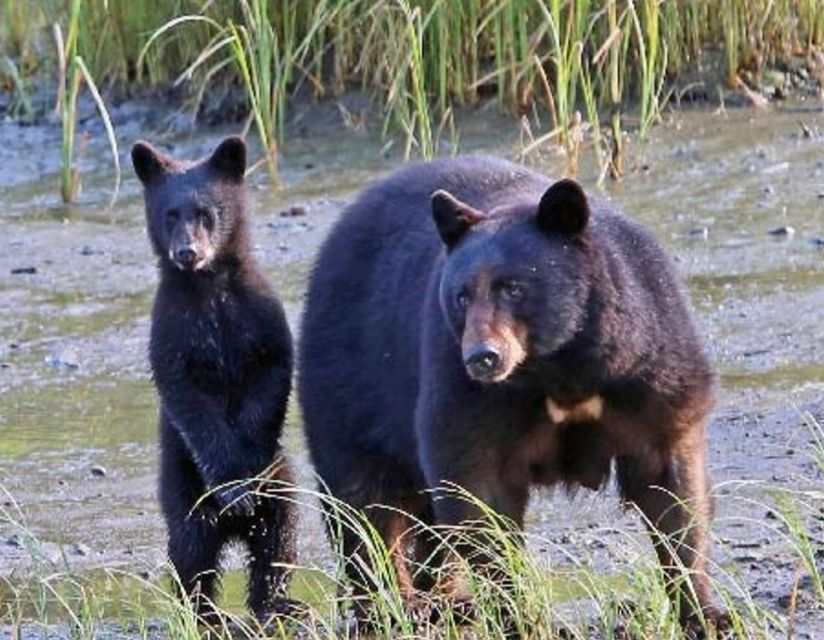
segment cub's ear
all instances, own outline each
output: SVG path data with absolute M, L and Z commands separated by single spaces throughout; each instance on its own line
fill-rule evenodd
M 436 190 L 431 197 L 431 204 L 434 221 L 438 231 L 447 249 L 452 249 L 471 227 L 479 222 L 485 217 L 483 213 L 460 201 L 445 190 Z
M 241 182 L 244 178 L 246 166 L 246 145 L 243 139 L 238 136 L 230 136 L 222 140 L 208 160 L 209 165 L 224 176 L 236 182 Z
M 568 179 L 562 179 L 550 186 L 541 198 L 538 208 L 537 217 L 538 226 L 546 233 L 554 233 L 570 235 L 582 234 L 588 223 L 590 215 L 590 210 L 587 198 L 581 186 L 575 181 Z
M 135 143 L 131 152 L 132 163 L 138 177 L 144 185 L 147 185 L 159 177 L 167 173 L 172 162 L 171 158 L 160 152 L 147 142 L 141 140 Z

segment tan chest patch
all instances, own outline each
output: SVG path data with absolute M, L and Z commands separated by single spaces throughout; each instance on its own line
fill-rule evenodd
M 551 397 L 546 397 L 546 407 L 547 413 L 551 421 L 556 424 L 565 423 L 588 422 L 599 421 L 603 413 L 603 398 L 599 395 L 594 395 L 579 403 L 568 407 L 562 407 L 555 402 Z

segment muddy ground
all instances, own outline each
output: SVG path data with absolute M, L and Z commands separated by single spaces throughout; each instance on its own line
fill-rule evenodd
M 155 402 L 146 359 L 149 308 L 157 277 L 145 233 L 137 180 L 131 176 L 126 150 L 137 137 L 147 137 L 186 157 L 206 153 L 226 130 L 167 133 L 169 122 L 152 117 L 151 105 L 129 106 L 115 112 L 126 176 L 117 205 L 107 210 L 110 177 L 105 139 L 92 121 L 82 147 L 84 190 L 76 206 L 60 205 L 57 184 L 60 129 L 0 123 L 0 477 L 7 513 L 18 514 L 27 527 L 0 521 L 0 577 L 21 581 L 43 567 L 66 567 L 82 573 L 111 567 L 154 576 L 164 561 L 164 531 L 156 500 Z M 824 421 L 824 115 L 819 105 L 801 103 L 771 110 L 683 111 L 670 114 L 643 147 L 631 146 L 632 174 L 621 184 L 607 184 L 605 194 L 654 231 L 676 258 L 722 380 L 709 437 L 710 460 L 717 499 L 714 556 L 718 564 L 778 614 L 784 615 L 798 568 L 783 531 L 766 505 L 774 488 L 800 490 L 824 485 L 812 459 L 804 412 Z M 360 187 L 399 164 L 395 148 L 383 155 L 376 130 L 345 126 L 335 106 L 298 116 L 282 159 L 282 187 L 273 190 L 262 173 L 256 174 L 251 194 L 256 255 L 280 290 L 296 333 L 310 260 L 343 207 Z M 597 568 L 619 572 L 645 544 L 627 549 L 624 531 L 643 531 L 636 517 L 621 512 L 610 488 L 605 495 L 582 493 L 571 500 L 561 494 L 537 493 L 528 516 L 528 532 L 562 545 Z M 519 148 L 519 124 L 488 109 L 464 117 L 460 149 L 515 157 Z M 302 521 L 301 562 L 329 567 L 333 562 L 316 516 L 308 510 Z M 795 637 L 824 637 L 824 614 L 804 592 L 808 582 L 802 576 Z M 301 483 L 313 486 L 294 406 L 287 427 L 287 447 L 299 461 Z M 550 151 L 527 160 L 553 176 L 561 173 L 561 158 Z M 808 525 L 824 565 L 824 505 Z M 594 171 L 585 166 L 581 180 L 594 189 Z M 556 567 L 568 562 L 558 553 Z

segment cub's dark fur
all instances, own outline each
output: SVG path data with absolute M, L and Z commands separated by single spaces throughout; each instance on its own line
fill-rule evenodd
M 439 490 L 446 481 L 463 487 L 521 526 L 531 485 L 602 487 L 608 481 L 613 460 L 624 499 L 634 502 L 669 539 L 655 545 L 686 624 L 696 624 L 701 612 L 711 621 L 722 616 L 711 603 L 705 556 L 711 509 L 705 460 L 704 429 L 713 399 L 714 377 L 670 261 L 652 236 L 604 201 L 588 197 L 573 180 L 552 181 L 517 165 L 489 158 L 466 157 L 406 167 L 366 190 L 344 214 L 323 247 L 311 280 L 302 331 L 300 393 L 310 454 L 320 476 L 334 496 L 368 512 L 391 549 L 404 550 L 401 540 L 412 523 L 395 510 L 367 509 L 377 503 L 399 508 L 428 523 L 455 524 L 481 517 L 476 505 Z M 358 580 L 359 541 L 345 534 L 344 550 L 351 577 Z M 677 586 L 672 549 L 691 573 L 692 586 Z M 401 584 L 412 589 L 414 581 L 400 552 L 396 560 Z M 415 541 L 417 559 L 430 557 L 429 541 Z
M 291 334 L 280 302 L 251 258 L 245 207 L 245 143 L 238 137 L 225 139 L 209 158 L 193 163 L 175 160 L 140 141 L 132 149 L 133 165 L 144 187 L 148 233 L 159 263 L 160 281 L 153 309 L 150 348 L 151 366 L 160 401 L 161 470 L 160 499 L 168 530 L 168 553 L 184 588 L 201 615 L 211 615 L 221 551 L 230 538 L 245 541 L 249 554 L 249 607 L 261 620 L 281 610 L 290 572 L 282 566 L 295 562 L 295 507 L 281 498 L 253 496 L 254 485 L 234 483 L 264 474 L 274 481 L 292 482 L 291 470 L 279 444 L 290 389 L 293 360 Z

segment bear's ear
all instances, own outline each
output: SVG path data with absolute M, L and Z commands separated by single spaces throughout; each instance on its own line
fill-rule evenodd
M 246 145 L 243 139 L 238 136 L 229 136 L 220 143 L 208 160 L 209 165 L 224 176 L 235 182 L 241 182 L 244 178 L 246 166 Z
M 448 249 L 452 249 L 471 227 L 479 222 L 485 217 L 483 213 L 460 201 L 445 190 L 436 190 L 431 197 L 431 204 L 434 221 L 441 238 Z
M 135 143 L 131 152 L 132 163 L 138 177 L 144 185 L 147 185 L 168 171 L 171 163 L 171 159 L 160 152 L 147 142 L 141 140 Z
M 537 219 L 538 226 L 545 232 L 572 235 L 577 235 L 584 231 L 588 223 L 590 215 L 590 210 L 587 198 L 581 186 L 575 181 L 568 179 L 562 179 L 550 186 L 541 198 L 538 208 Z

